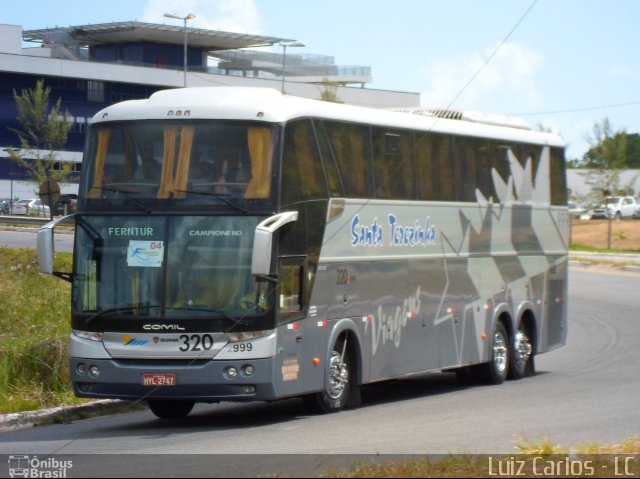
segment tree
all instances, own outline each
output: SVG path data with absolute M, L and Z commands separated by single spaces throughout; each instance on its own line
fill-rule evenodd
M 626 163 L 628 168 L 636 169 L 640 169 L 640 134 L 636 133 L 627 135 L 627 158 Z
M 613 133 L 609 121 L 606 117 L 601 124 L 595 123 L 592 135 L 587 135 L 586 139 L 591 146 L 590 150 L 583 156 L 583 166 L 591 170 L 587 175 L 587 183 L 592 186 L 592 191 L 597 198 L 617 193 L 619 189 L 619 182 L 620 170 L 626 167 L 628 137 L 624 131 Z
M 44 81 L 39 79 L 35 89 L 22 89 L 20 96 L 13 90 L 14 99 L 16 103 L 19 123 L 22 129 L 9 128 L 18 136 L 20 143 L 20 149 L 6 148 L 9 158 L 29 171 L 33 179 L 40 183 L 47 179 L 51 179 L 55 181 L 64 181 L 74 165 L 65 162 L 59 169 L 54 169 L 54 164 L 57 160 L 57 151 L 65 146 L 71 124 L 68 111 L 61 113 L 61 99 L 58 99 L 53 107 L 49 106 L 50 87 L 44 88 Z
M 323 81 L 323 89 L 321 92 L 320 100 L 323 101 L 338 103 L 343 103 L 343 101 L 339 98 L 337 94 L 337 89 L 340 83 L 330 81 L 326 77 Z
M 604 204 L 604 197 L 620 193 L 619 181 L 620 170 L 626 167 L 627 147 L 627 134 L 623 131 L 613 133 L 609 121 L 606 117 L 601 124 L 595 123 L 592 135 L 587 135 L 586 139 L 591 146 L 590 150 L 584 155 L 585 165 L 589 170 L 584 173 L 586 183 L 591 186 L 592 198 Z M 611 222 L 613 218 L 608 214 L 608 248 L 611 248 L 612 227 Z

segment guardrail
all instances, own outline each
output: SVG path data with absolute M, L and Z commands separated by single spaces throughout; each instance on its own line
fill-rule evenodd
M 15 216 L 3 215 L 0 218 L 0 224 L 7 225 L 5 224 L 14 225 L 24 225 L 38 227 L 43 226 L 51 220 L 49 218 L 39 217 L 19 216 Z

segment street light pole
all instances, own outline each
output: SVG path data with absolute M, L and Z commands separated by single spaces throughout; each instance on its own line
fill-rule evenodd
M 196 15 L 191 13 L 187 14 L 185 17 L 181 17 L 174 14 L 165 13 L 164 16 L 168 18 L 176 19 L 184 21 L 184 43 L 183 62 L 184 66 L 183 70 L 184 80 L 183 78 L 184 87 L 188 86 L 187 85 L 187 77 L 186 79 L 187 71 L 187 20 L 191 20 L 197 17 Z
M 293 41 L 289 42 L 280 42 L 279 45 L 283 47 L 282 73 L 281 86 L 281 93 L 284 94 L 285 92 L 285 78 L 286 56 L 286 49 L 289 45 L 289 47 L 303 47 L 307 46 L 302 42 L 298 41 Z

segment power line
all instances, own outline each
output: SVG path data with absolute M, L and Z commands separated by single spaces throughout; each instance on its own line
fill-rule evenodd
M 536 4 L 538 0 L 534 0 L 533 2 L 501 42 L 497 46 L 490 55 L 475 73 L 467 82 L 455 96 L 449 104 L 447 108 L 448 110 L 454 103 L 476 78 L 480 73 L 488 64 L 498 52 L 528 15 L 533 8 Z
M 546 115 L 555 114 L 570 113 L 590 111 L 600 110 L 614 108 L 618 108 L 636 105 L 640 105 L 640 100 L 638 101 L 632 101 L 624 103 L 613 104 L 600 106 L 587 107 L 571 109 L 563 110 L 558 110 L 538 112 L 512 113 L 508 115 L 517 116 L 525 116 Z

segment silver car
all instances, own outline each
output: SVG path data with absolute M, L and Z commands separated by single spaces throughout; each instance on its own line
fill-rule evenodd
M 14 202 L 11 209 L 12 214 L 16 215 L 33 216 L 50 216 L 50 210 L 49 206 L 44 205 L 40 199 L 22 199 Z

